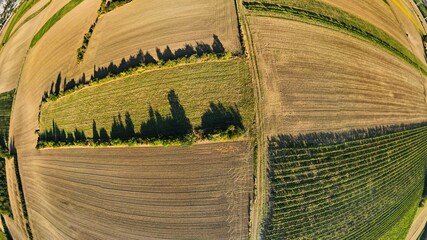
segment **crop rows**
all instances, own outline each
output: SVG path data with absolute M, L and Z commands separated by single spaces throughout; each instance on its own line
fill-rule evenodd
M 339 9 L 318 1 L 293 1 L 273 0 L 274 3 L 260 2 L 244 2 L 244 5 L 248 10 L 262 14 L 268 14 L 274 16 L 281 16 L 291 18 L 296 18 L 308 22 L 315 22 L 319 24 L 326 25 L 349 33 L 356 36 L 367 40 L 379 46 L 392 53 L 416 68 L 420 69 L 425 76 L 427 74 L 427 70 L 416 56 L 410 51 L 388 34 L 383 31 L 359 18 L 345 12 Z
M 6 149 L 8 136 L 9 128 L 10 115 L 13 101 L 14 91 L 14 90 L 11 91 L 3 93 L 0 94 L 0 149 L 5 148 Z
M 420 199 L 423 188 L 427 155 L 427 123 L 385 127 L 365 130 L 365 133 L 352 131 L 355 136 L 353 140 L 345 140 L 350 138 L 350 133 L 306 135 L 297 137 L 287 136 L 280 136 L 270 139 L 269 150 L 270 203 L 268 216 L 264 224 L 264 235 L 266 239 L 376 239 L 386 232 Z M 320 143 L 336 143 L 326 146 Z M 323 138 L 315 139 L 315 135 Z

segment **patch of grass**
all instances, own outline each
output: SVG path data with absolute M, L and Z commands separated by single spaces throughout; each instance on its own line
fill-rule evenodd
M 281 135 L 269 139 L 269 178 L 271 187 L 268 217 L 264 221 L 264 235 L 266 239 L 377 239 L 382 236 L 391 236 L 399 231 L 406 232 L 421 197 L 423 188 L 427 151 L 427 122 L 418 124 L 389 126 L 367 129 L 358 129 L 336 133 L 315 133 L 297 136 Z M 405 235 L 402 233 L 395 236 Z
M 14 27 L 25 14 L 28 10 L 32 8 L 35 4 L 39 2 L 41 0 L 24 0 L 22 4 L 18 7 L 11 20 L 10 19 L 10 23 L 7 28 L 4 36 L 2 41 L 2 45 L 4 45 L 10 38 L 12 34 L 12 29 L 13 31 Z
M 296 19 L 308 22 L 313 22 L 324 25 L 331 26 L 339 30 L 345 31 L 355 36 L 369 41 L 381 47 L 402 59 L 419 70 L 425 75 L 427 75 L 427 67 L 408 49 L 387 33 L 366 21 L 363 20 L 340 9 L 317 0 L 265 0 L 261 2 L 244 2 L 245 7 L 250 10 L 262 14 L 266 14 L 274 16 L 280 16 L 292 19 Z
M 70 2 L 68 3 L 59 10 L 42 26 L 40 30 L 36 33 L 31 42 L 30 47 L 31 49 L 44 35 L 44 34 L 64 16 L 69 12 L 72 10 L 82 2 L 84 1 L 82 0 L 70 0 Z
M 414 195 L 414 199 L 412 200 L 413 204 L 408 210 L 401 218 L 392 228 L 379 238 L 379 240 L 398 240 L 405 239 L 406 236 L 411 226 L 418 208 L 419 200 L 419 194 L 415 194 L 417 195 Z
M 94 138 L 93 126 L 95 121 L 97 130 L 104 129 L 112 139 L 113 122 L 120 123 L 118 113 L 125 119 L 128 112 L 133 126 L 132 130 L 144 139 L 144 136 L 154 136 L 151 142 L 155 141 L 159 135 L 169 143 L 167 135 L 177 129 L 184 129 L 175 127 L 175 119 L 188 118 L 191 129 L 184 134 L 200 130 L 199 134 L 214 139 L 221 139 L 238 130 L 229 126 L 216 126 L 216 122 L 227 122 L 236 115 L 241 116 L 241 123 L 245 129 L 251 126 L 253 114 L 253 105 L 250 75 L 244 59 L 238 58 L 228 60 L 220 60 L 167 67 L 163 69 L 139 73 L 126 77 L 112 79 L 95 84 L 42 103 L 40 118 L 40 129 L 42 133 L 53 129 L 52 124 L 53 120 L 57 125 L 62 135 L 68 137 L 66 133 L 73 133 L 77 129 L 85 133 L 85 138 Z M 119 124 L 119 129 L 126 127 L 130 124 Z M 152 129 L 157 129 L 153 133 Z M 226 135 L 221 135 L 222 131 Z
M 2 93 L 0 95 L 0 150 L 5 150 L 7 149 L 7 145 L 9 130 L 10 117 L 15 90 L 13 90 L 8 92 Z

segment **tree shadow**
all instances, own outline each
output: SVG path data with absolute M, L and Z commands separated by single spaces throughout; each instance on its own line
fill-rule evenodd
M 52 121 L 52 127 L 48 130 L 42 131 L 44 132 L 39 133 L 39 142 L 51 143 L 53 145 L 61 144 L 62 143 L 68 145 L 72 145 L 76 143 L 86 143 L 87 139 L 86 135 L 82 129 L 81 131 L 76 128 L 73 132 L 65 132 L 65 130 L 64 129 L 60 129 L 57 123 L 53 120 Z
M 186 115 L 185 111 L 179 100 L 178 96 L 174 90 L 170 90 L 168 94 L 168 98 L 170 106 L 170 110 L 171 114 L 167 116 L 163 116 L 156 110 L 154 110 L 150 105 L 149 112 L 149 119 L 141 124 L 140 131 L 140 135 L 142 139 L 177 139 L 175 138 L 182 139 L 188 134 L 192 133 L 192 126 L 189 119 Z
M 198 129 L 202 134 L 203 136 L 207 136 L 212 134 L 223 133 L 227 131 L 232 131 L 228 134 L 234 134 L 245 129 L 242 122 L 242 118 L 238 109 L 236 105 L 232 106 L 225 107 L 221 102 L 215 103 L 211 102 L 209 108 L 202 116 L 202 121 L 201 125 Z
M 150 53 L 146 52 L 145 55 L 141 49 L 134 55 L 131 55 L 128 59 L 122 58 L 121 62 L 119 64 L 115 64 L 112 62 L 106 67 L 98 67 L 98 69 L 95 65 L 94 68 L 93 75 L 91 76 L 91 80 L 96 79 L 101 79 L 106 77 L 110 75 L 115 75 L 128 70 L 131 68 L 134 68 L 142 65 L 143 64 L 157 63 L 153 56 Z
M 125 123 L 123 123 L 122 118 L 120 113 L 119 112 L 117 116 L 113 116 L 113 121 L 110 134 L 112 140 L 117 140 L 117 139 L 125 141 L 128 140 L 136 138 L 135 130 L 134 129 L 134 125 L 129 112 L 126 112 L 125 117 Z
M 108 76 L 117 75 L 130 69 L 144 65 L 154 64 L 158 64 L 160 60 L 165 62 L 182 58 L 188 58 L 194 55 L 201 56 L 213 53 L 220 55 L 225 53 L 225 48 L 217 35 L 213 34 L 212 44 L 210 45 L 203 42 L 196 42 L 195 47 L 191 44 L 185 44 L 183 48 L 179 48 L 173 52 L 168 45 L 163 51 L 156 47 L 156 52 L 157 60 L 147 51 L 144 53 L 141 49 L 135 54 L 130 56 L 128 59 L 122 58 L 119 64 L 116 64 L 112 62 L 106 67 L 97 67 L 94 64 L 93 73 L 90 77 L 90 81 L 98 79 L 102 79 Z M 67 81 L 66 77 L 62 82 L 62 76 L 60 71 L 57 77 L 56 81 L 51 84 L 50 91 L 45 91 L 42 100 L 45 101 L 51 95 L 58 95 L 62 92 L 75 89 L 80 86 L 88 83 L 84 72 L 78 80 L 72 79 Z

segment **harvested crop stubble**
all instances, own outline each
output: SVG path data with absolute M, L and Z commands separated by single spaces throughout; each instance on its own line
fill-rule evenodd
M 123 57 L 132 55 L 141 49 L 149 52 L 156 58 L 156 48 L 164 49 L 168 45 L 172 51 L 182 47 L 186 44 L 196 45 L 196 41 L 211 44 L 213 34 L 217 35 L 227 51 L 233 52 L 241 50 L 235 6 L 234 0 L 218 0 L 198 1 L 188 0 L 178 1 L 156 0 L 147 0 L 145 1 L 133 1 L 100 17 L 87 49 L 82 69 L 92 69 L 94 64 L 98 66 L 105 66 L 112 61 L 117 64 Z
M 247 140 L 234 142 L 199 144 L 188 147 L 167 147 L 97 148 L 52 149 L 26 153 L 21 153 L 24 158 L 28 153 L 32 161 L 22 162 L 22 169 L 25 174 L 24 179 L 31 224 L 35 239 L 43 238 L 54 239 L 79 239 L 83 238 L 116 239 L 246 239 L 248 234 L 248 207 L 251 188 L 251 164 L 252 160 Z
M 420 60 L 425 61 L 420 35 L 420 31 L 414 23 L 410 21 L 406 15 L 397 7 L 393 0 L 389 0 L 387 5 L 383 0 L 360 0 L 356 1 L 340 0 L 321 0 L 333 6 L 338 7 L 371 23 L 387 32 L 408 48 L 413 51 Z M 408 11 L 413 19 L 417 19 L 412 11 Z M 410 36 L 406 36 L 407 32 Z M 421 26 L 421 23 L 417 24 Z M 398 0 L 400 2 L 404 1 Z
M 424 79 L 417 70 L 400 59 L 371 44 L 336 31 L 321 27 L 284 19 L 265 17 L 249 17 L 250 24 L 255 44 L 258 64 L 261 74 L 265 100 L 263 104 L 266 115 L 266 129 L 268 136 L 283 133 L 296 134 L 317 131 L 332 131 L 362 127 L 400 123 L 422 122 L 426 119 L 427 108 L 424 92 Z
M 85 132 L 87 137 L 92 137 L 92 129 L 94 119 L 98 129 L 103 128 L 110 132 L 114 116 L 120 113 L 123 119 L 127 111 L 129 112 L 137 133 L 142 122 L 148 119 L 150 106 L 164 116 L 170 114 L 170 106 L 168 102 L 168 92 L 174 90 L 184 108 L 186 115 L 194 127 L 201 125 L 201 117 L 209 108 L 211 102 L 215 104 L 221 103 L 225 106 L 236 106 L 240 113 L 245 127 L 250 127 L 253 111 L 253 105 L 250 76 L 244 59 L 231 59 L 233 60 L 200 63 L 181 66 L 168 69 L 157 70 L 106 82 L 87 87 L 53 101 L 49 101 L 42 104 L 40 122 L 41 131 L 49 130 L 52 126 L 52 120 L 67 132 L 73 132 L 76 128 Z
M 11 37 L 6 45 L 2 47 L 0 54 L 0 74 L 1 78 L 0 85 L 0 93 L 8 91 L 12 89 L 16 88 L 19 79 L 19 75 L 23 65 L 24 64 L 27 51 L 31 38 L 30 33 L 34 31 L 39 21 L 41 20 L 42 16 L 39 16 L 30 21 Z

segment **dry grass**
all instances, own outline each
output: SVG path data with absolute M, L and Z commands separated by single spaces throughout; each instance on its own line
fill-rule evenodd
M 22 162 L 26 195 L 31 223 L 35 239 L 223 239 L 246 239 L 248 234 L 248 207 L 251 188 L 251 156 L 248 141 L 222 143 L 200 144 L 189 147 L 147 147 L 125 148 L 74 148 L 43 150 L 39 152 L 31 151 L 20 156 L 26 159 L 30 157 L 31 161 Z
M 426 119 L 427 107 L 424 92 L 425 81 L 416 70 L 399 59 L 368 43 L 326 28 L 283 19 L 262 17 L 250 17 L 251 29 L 253 34 L 259 67 L 261 73 L 265 98 L 264 106 L 266 114 L 266 132 L 270 135 L 281 133 L 296 134 L 317 131 L 334 131 L 355 128 L 363 128 L 371 126 L 415 122 L 420 122 Z
M 244 59 L 235 59 L 226 61 L 201 63 L 144 73 L 91 86 L 60 98 L 43 104 L 41 110 L 41 131 L 48 130 L 52 127 L 53 120 L 67 132 L 73 132 L 75 128 L 85 131 L 87 137 L 92 137 L 92 121 L 96 121 L 98 129 L 103 128 L 110 130 L 113 122 L 113 117 L 119 113 L 124 117 L 126 112 L 129 112 L 135 127 L 135 131 L 139 131 L 140 124 L 148 119 L 150 106 L 165 116 L 170 114 L 170 108 L 167 95 L 170 90 L 174 90 L 185 110 L 187 116 L 194 127 L 201 126 L 201 117 L 209 108 L 210 103 L 221 103 L 225 106 L 237 106 L 242 118 L 245 128 L 251 127 L 253 111 L 253 105 L 250 76 Z

